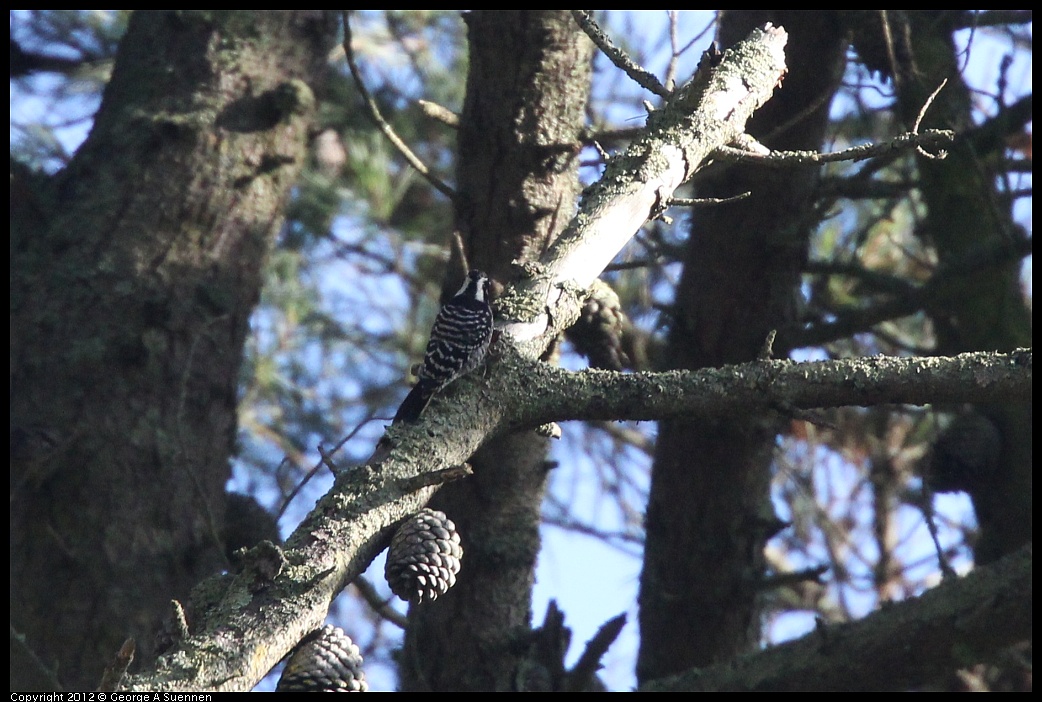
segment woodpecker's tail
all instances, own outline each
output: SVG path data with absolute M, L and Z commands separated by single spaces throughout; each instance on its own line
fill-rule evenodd
M 435 393 L 435 388 L 420 381 L 413 388 L 401 404 L 392 422 L 394 424 L 401 422 L 411 423 L 416 421 L 422 412 L 426 407 Z

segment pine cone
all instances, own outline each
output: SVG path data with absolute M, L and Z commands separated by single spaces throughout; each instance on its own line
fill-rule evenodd
M 580 317 L 567 331 L 568 338 L 580 353 L 587 357 L 592 368 L 620 371 L 631 362 L 623 348 L 622 337 L 628 324 L 618 296 L 612 288 L 597 278 L 591 286 L 590 294 L 584 303 Z
M 416 604 L 434 600 L 455 584 L 456 576 L 460 569 L 463 552 L 454 523 L 442 512 L 424 508 L 398 530 L 391 543 L 385 567 L 385 577 L 393 592 L 401 598 Z
M 309 634 L 298 644 L 284 670 L 275 691 L 298 692 L 368 692 L 368 685 L 362 668 L 363 660 L 358 647 L 340 628 L 330 625 L 325 625 Z

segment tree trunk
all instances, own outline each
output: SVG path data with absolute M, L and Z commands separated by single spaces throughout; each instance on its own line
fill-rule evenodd
M 94 689 L 104 667 L 128 635 L 136 640 L 138 661 L 154 658 L 153 639 L 174 598 L 186 598 L 191 586 L 224 564 L 222 531 L 229 458 L 236 438 L 236 384 L 250 314 L 258 299 L 262 264 L 281 223 L 286 198 L 303 162 L 314 98 L 309 82 L 322 75 L 335 34 L 333 18 L 317 11 L 204 13 L 140 12 L 132 17 L 92 132 L 67 168 L 47 181 L 12 173 L 11 360 L 12 466 L 11 489 L 11 626 L 25 640 L 13 648 L 11 689 Z
M 577 178 L 580 133 L 589 89 L 591 44 L 579 31 L 567 10 L 469 13 L 470 69 L 459 135 L 457 226 L 465 243 L 470 266 L 485 270 L 500 284 L 513 278 L 512 260 L 534 261 L 568 221 L 580 188 Z M 464 564 L 456 586 L 436 602 L 411 608 L 400 670 L 402 690 L 512 690 L 525 646 L 517 647 L 530 624 L 531 589 L 538 550 L 540 511 L 546 480 L 546 439 L 528 431 L 500 438 L 483 447 L 472 460 L 475 475 L 441 490 L 431 503 L 455 521 L 463 538 Z M 455 288 L 464 268 L 452 265 L 445 286 Z
M 730 659 L 750 649 L 758 640 L 756 597 L 764 571 L 763 546 L 776 526 L 768 491 L 775 436 L 783 426 L 774 414 L 714 420 L 671 421 L 661 425 L 656 448 L 646 522 L 645 556 L 639 597 L 641 637 L 637 676 L 641 682 Z M 809 216 L 818 175 L 817 169 L 773 171 L 752 167 L 733 167 L 712 174 L 697 184 L 699 197 L 727 197 L 751 190 L 751 198 L 697 211 L 679 287 L 667 352 L 669 368 L 699 368 L 755 360 L 770 331 L 794 320 L 796 297 L 809 234 L 815 222 Z M 828 124 L 828 107 L 844 68 L 844 30 L 834 13 L 746 11 L 722 13 L 719 42 L 726 48 L 745 36 L 752 28 L 768 21 L 786 28 L 790 37 L 786 52 L 789 71 L 776 95 L 752 118 L 748 132 L 773 149 L 818 149 Z

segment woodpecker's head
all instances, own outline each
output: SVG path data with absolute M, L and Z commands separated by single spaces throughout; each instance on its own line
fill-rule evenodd
M 468 273 L 464 281 L 463 285 L 457 293 L 457 297 L 461 296 L 473 299 L 482 302 L 488 302 L 490 280 L 483 272 L 472 268 Z

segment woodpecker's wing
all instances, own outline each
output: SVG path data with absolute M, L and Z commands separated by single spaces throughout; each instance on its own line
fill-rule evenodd
M 492 314 L 487 304 L 470 299 L 464 299 L 445 305 L 436 318 L 426 352 L 423 366 L 419 374 L 420 379 L 427 379 L 443 387 L 456 378 L 473 370 L 484 358 L 492 335 Z
M 400 407 L 394 421 L 415 421 L 426 406 L 434 394 L 459 377 L 472 371 L 484 360 L 491 340 L 493 328 L 493 315 L 487 299 L 489 280 L 481 271 L 471 270 L 459 292 L 441 308 L 434 322 L 422 366 L 418 374 L 419 381 Z

